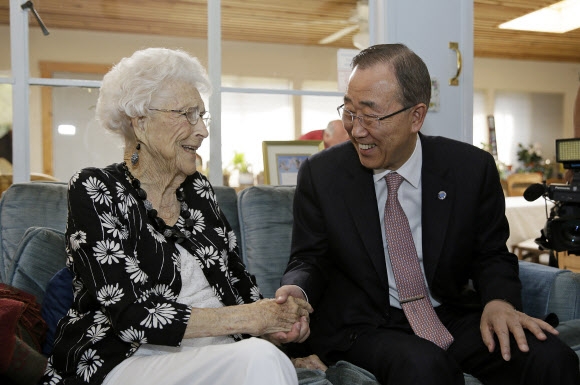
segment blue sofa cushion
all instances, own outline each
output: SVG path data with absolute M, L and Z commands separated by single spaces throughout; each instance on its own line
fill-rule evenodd
M 31 227 L 49 227 L 61 231 L 65 230 L 67 214 L 67 184 L 59 182 L 26 182 L 12 184 L 3 194 L 0 203 L 0 282 L 11 283 L 17 263 L 16 251 L 26 231 Z
M 267 298 L 272 298 L 280 285 L 280 280 L 284 272 L 289 259 L 293 217 L 293 200 L 295 187 L 291 186 L 255 186 L 242 190 L 238 195 L 238 211 L 240 223 L 242 257 L 250 273 L 255 276 L 261 292 Z
M 15 268 L 11 280 L 8 282 L 13 286 L 25 291 L 35 296 L 39 304 L 42 304 L 44 297 L 45 289 L 50 279 L 61 269 L 65 266 L 67 256 L 66 255 L 64 233 L 54 229 L 43 227 L 31 227 L 24 234 L 14 254 Z
M 235 189 L 231 187 L 225 186 L 213 186 L 216 195 L 216 199 L 220 208 L 224 214 L 228 222 L 232 228 L 236 236 L 236 238 L 240 243 L 240 229 L 238 215 L 237 199 L 237 195 Z
M 49 282 L 47 286 L 44 300 L 42 306 L 41 314 L 47 325 L 47 329 L 46 338 L 42 347 L 42 354 L 49 355 L 52 351 L 57 325 L 59 321 L 68 311 L 72 305 L 74 300 L 73 291 L 73 286 L 72 282 L 74 277 L 71 271 L 65 267 L 58 272 Z

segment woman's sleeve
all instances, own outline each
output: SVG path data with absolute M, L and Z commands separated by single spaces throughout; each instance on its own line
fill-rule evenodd
M 105 172 L 97 169 L 87 169 L 73 177 L 69 185 L 69 212 L 67 230 L 67 248 L 69 252 L 69 262 L 75 273 L 75 296 L 81 313 L 100 307 L 118 336 L 125 341 L 134 341 L 136 335 L 140 335 L 140 341 L 155 344 L 178 346 L 182 340 L 191 310 L 188 306 L 176 302 L 180 286 L 163 283 L 178 280 L 179 269 L 173 266 L 175 262 L 175 249 L 168 246 L 164 238 L 149 225 L 138 206 L 138 202 L 126 190 L 122 184 Z M 142 248 L 142 242 L 151 242 L 151 247 Z M 147 254 L 137 250 L 148 250 Z

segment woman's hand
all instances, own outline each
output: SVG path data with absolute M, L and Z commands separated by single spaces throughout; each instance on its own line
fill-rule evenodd
M 279 303 L 274 299 L 264 299 L 248 305 L 247 306 L 252 308 L 253 319 L 251 323 L 254 324 L 254 330 L 249 332 L 249 334 L 256 335 L 261 335 L 279 332 L 288 332 L 292 329 L 293 325 L 300 322 L 302 317 L 308 319 L 312 309 L 311 305 L 302 299 L 289 297 L 284 303 Z
M 271 333 L 280 333 L 285 334 L 292 331 L 292 335 L 301 335 L 300 329 L 308 329 L 308 321 L 309 315 L 312 311 L 312 307 L 304 300 L 289 296 L 282 304 L 273 299 L 264 299 L 253 303 L 215 308 L 192 308 L 191 313 L 185 333 L 183 338 L 192 338 L 239 334 L 248 334 L 256 336 L 260 336 Z

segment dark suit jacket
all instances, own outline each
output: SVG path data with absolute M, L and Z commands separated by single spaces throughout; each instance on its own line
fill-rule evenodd
M 362 167 L 352 143 L 348 142 L 322 151 L 304 162 L 299 172 L 294 204 L 294 221 L 291 257 L 281 284 L 295 284 L 303 288 L 315 310 L 311 319 L 310 347 L 326 361 L 332 363 L 332 352 L 345 350 L 362 330 L 384 326 L 389 315 L 388 281 L 376 198 L 371 170 Z M 421 175 L 422 183 L 422 237 L 425 269 L 429 287 L 434 297 L 443 304 L 465 309 L 479 309 L 492 299 L 505 299 L 521 310 L 521 288 L 516 257 L 507 250 L 506 243 L 509 233 L 505 210 L 505 201 L 495 163 L 490 154 L 469 144 L 440 137 L 431 137 L 420 134 L 423 156 Z M 440 191 L 446 192 L 446 198 L 442 200 L 437 197 Z M 475 291 L 468 288 L 471 279 Z

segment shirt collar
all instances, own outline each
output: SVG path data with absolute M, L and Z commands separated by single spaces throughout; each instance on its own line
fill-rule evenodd
M 396 172 L 402 176 L 408 182 L 415 188 L 419 187 L 421 175 L 422 157 L 422 149 L 420 137 L 421 136 L 417 135 L 416 145 L 414 151 L 410 157 Z M 380 180 L 383 179 L 385 175 L 392 171 L 390 170 L 381 169 L 377 169 L 372 171 L 374 172 L 373 178 L 375 183 Z

